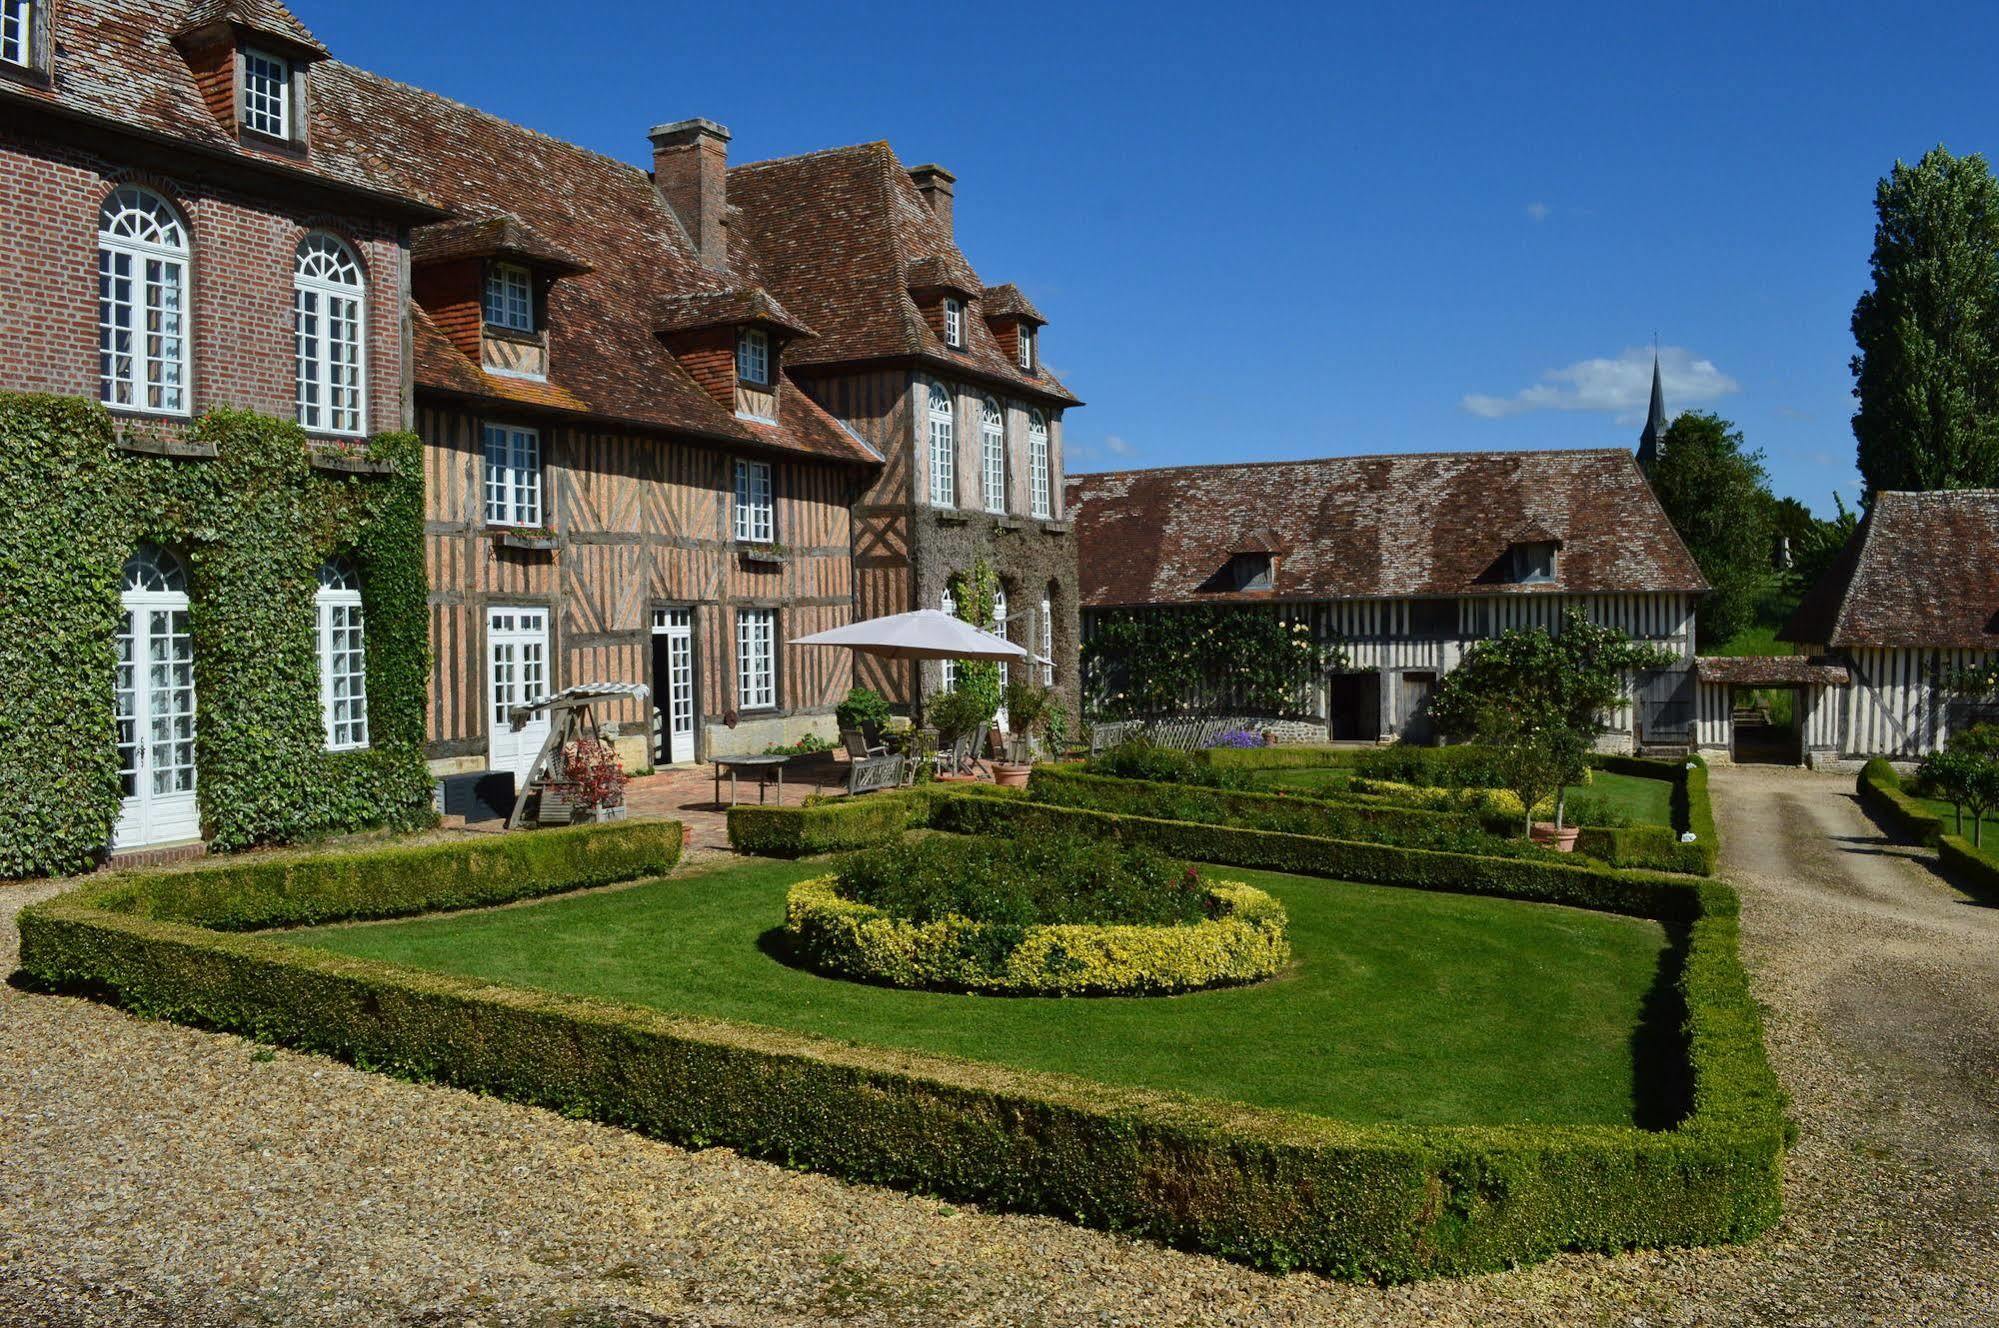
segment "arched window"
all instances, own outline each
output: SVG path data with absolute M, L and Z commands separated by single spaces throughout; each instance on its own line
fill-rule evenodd
M 1045 687 L 1053 687 L 1055 679 L 1054 617 L 1053 612 L 1053 589 L 1040 601 L 1040 653 L 1047 662 L 1042 665 L 1042 682 Z
M 957 660 L 947 659 L 941 662 L 942 687 L 946 692 L 955 690 L 957 679 Z M 942 612 L 953 617 L 957 616 L 957 602 L 954 594 L 947 584 L 941 594 L 939 606 Z
M 178 213 L 166 201 L 148 190 L 128 185 L 112 192 L 100 213 L 99 270 L 100 399 L 117 408 L 164 414 L 187 414 L 187 302 L 189 255 L 188 232 Z
M 322 707 L 327 749 L 338 751 L 368 747 L 364 621 L 359 573 L 351 561 L 339 556 L 321 565 L 317 596 L 318 644 Z
M 355 436 L 365 433 L 365 284 L 359 263 L 347 245 L 331 235 L 315 232 L 301 241 L 296 260 L 294 286 L 297 421 L 309 431 Z
M 1047 520 L 1052 514 L 1051 469 L 1048 425 L 1045 418 L 1039 410 L 1033 410 L 1029 417 L 1029 437 L 1030 475 L 1032 491 L 1032 516 Z
M 140 545 L 127 559 L 121 572 L 122 590 L 128 593 L 185 594 L 187 590 L 187 577 L 181 560 L 171 552 L 155 544 L 146 543 Z
M 988 396 L 982 402 L 982 474 L 984 503 L 987 512 L 1002 513 L 1006 510 L 1006 459 L 1004 415 L 998 402 Z
M 955 507 L 955 422 L 952 398 L 941 383 L 931 382 L 928 386 L 928 423 L 930 474 L 930 499 L 933 506 Z

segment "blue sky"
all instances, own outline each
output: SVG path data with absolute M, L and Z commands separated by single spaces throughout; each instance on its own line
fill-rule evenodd
M 956 172 L 959 239 L 987 282 L 1018 281 L 1051 319 L 1043 355 L 1090 404 L 1068 423 L 1073 470 L 1396 451 L 1630 444 L 1639 427 L 1654 332 L 1668 353 L 1668 409 L 1717 409 L 1766 451 L 1776 488 L 1829 512 L 1834 487 L 1853 495 L 1848 316 L 1866 281 L 1875 180 L 1940 141 L 1960 153 L 1992 147 L 1998 16 L 1986 6 L 1767 3 L 1654 6 L 1253 6 L 658 4 L 295 0 L 294 9 L 341 58 L 640 164 L 650 124 L 702 114 L 731 126 L 738 162 L 885 137 L 908 164 L 936 160 Z

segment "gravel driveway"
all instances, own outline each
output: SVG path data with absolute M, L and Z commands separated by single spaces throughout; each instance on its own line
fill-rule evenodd
M 1729 873 L 1744 889 L 1747 954 L 1803 1135 L 1789 1167 L 1786 1222 L 1750 1248 L 1565 1258 L 1509 1274 L 1385 1290 L 1263 1274 L 1041 1219 L 986 1214 L 749 1162 L 725 1150 L 690 1152 L 599 1126 L 133 1017 L 87 1002 L 0 989 L 0 1324 L 170 1324 L 461 1325 L 1125 1324 L 1988 1325 L 1999 1322 L 1999 916 L 1940 883 L 1911 853 L 1885 845 L 1838 778 L 1748 770 L 1715 773 Z M 53 887 L 0 887 L 0 972 L 15 959 L 14 911 Z

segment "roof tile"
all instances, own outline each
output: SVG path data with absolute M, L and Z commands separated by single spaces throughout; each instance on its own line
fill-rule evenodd
M 1779 636 L 1786 641 L 1837 648 L 1869 646 L 1999 650 L 1999 490 L 1877 493 L 1868 515 L 1831 568 L 1809 592 Z

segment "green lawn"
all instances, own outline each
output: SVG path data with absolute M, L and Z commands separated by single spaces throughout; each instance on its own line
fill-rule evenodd
M 852 1041 L 967 1057 L 1363 1121 L 1670 1124 L 1684 1101 L 1684 1067 L 1670 987 L 1675 959 L 1665 927 L 1653 922 L 1520 902 L 1337 883 L 1233 869 L 1213 869 L 1278 895 L 1291 911 L 1294 968 L 1261 986 L 1158 999 L 987 998 L 894 990 L 829 979 L 786 965 L 777 955 L 785 889 L 825 864 L 761 862 L 509 909 L 287 934 L 304 944 L 472 977 L 791 1029 Z
M 1910 796 L 1916 803 L 1942 820 L 1946 833 L 1960 833 L 1957 828 L 1956 812 L 1948 801 Z M 1989 850 L 1999 850 L 1999 814 L 1999 810 L 1987 812 L 1982 818 L 1982 846 Z M 1968 809 L 1964 815 L 1962 836 L 1969 841 L 1973 835 L 1973 818 Z
M 1612 805 L 1636 822 L 1671 826 L 1672 785 L 1670 781 L 1598 771 L 1590 785 L 1570 787 L 1568 793 L 1592 795 Z M 1270 789 L 1290 789 L 1319 794 L 1336 795 L 1346 788 L 1352 772 L 1339 768 L 1306 767 L 1271 771 L 1259 776 L 1259 783 Z

